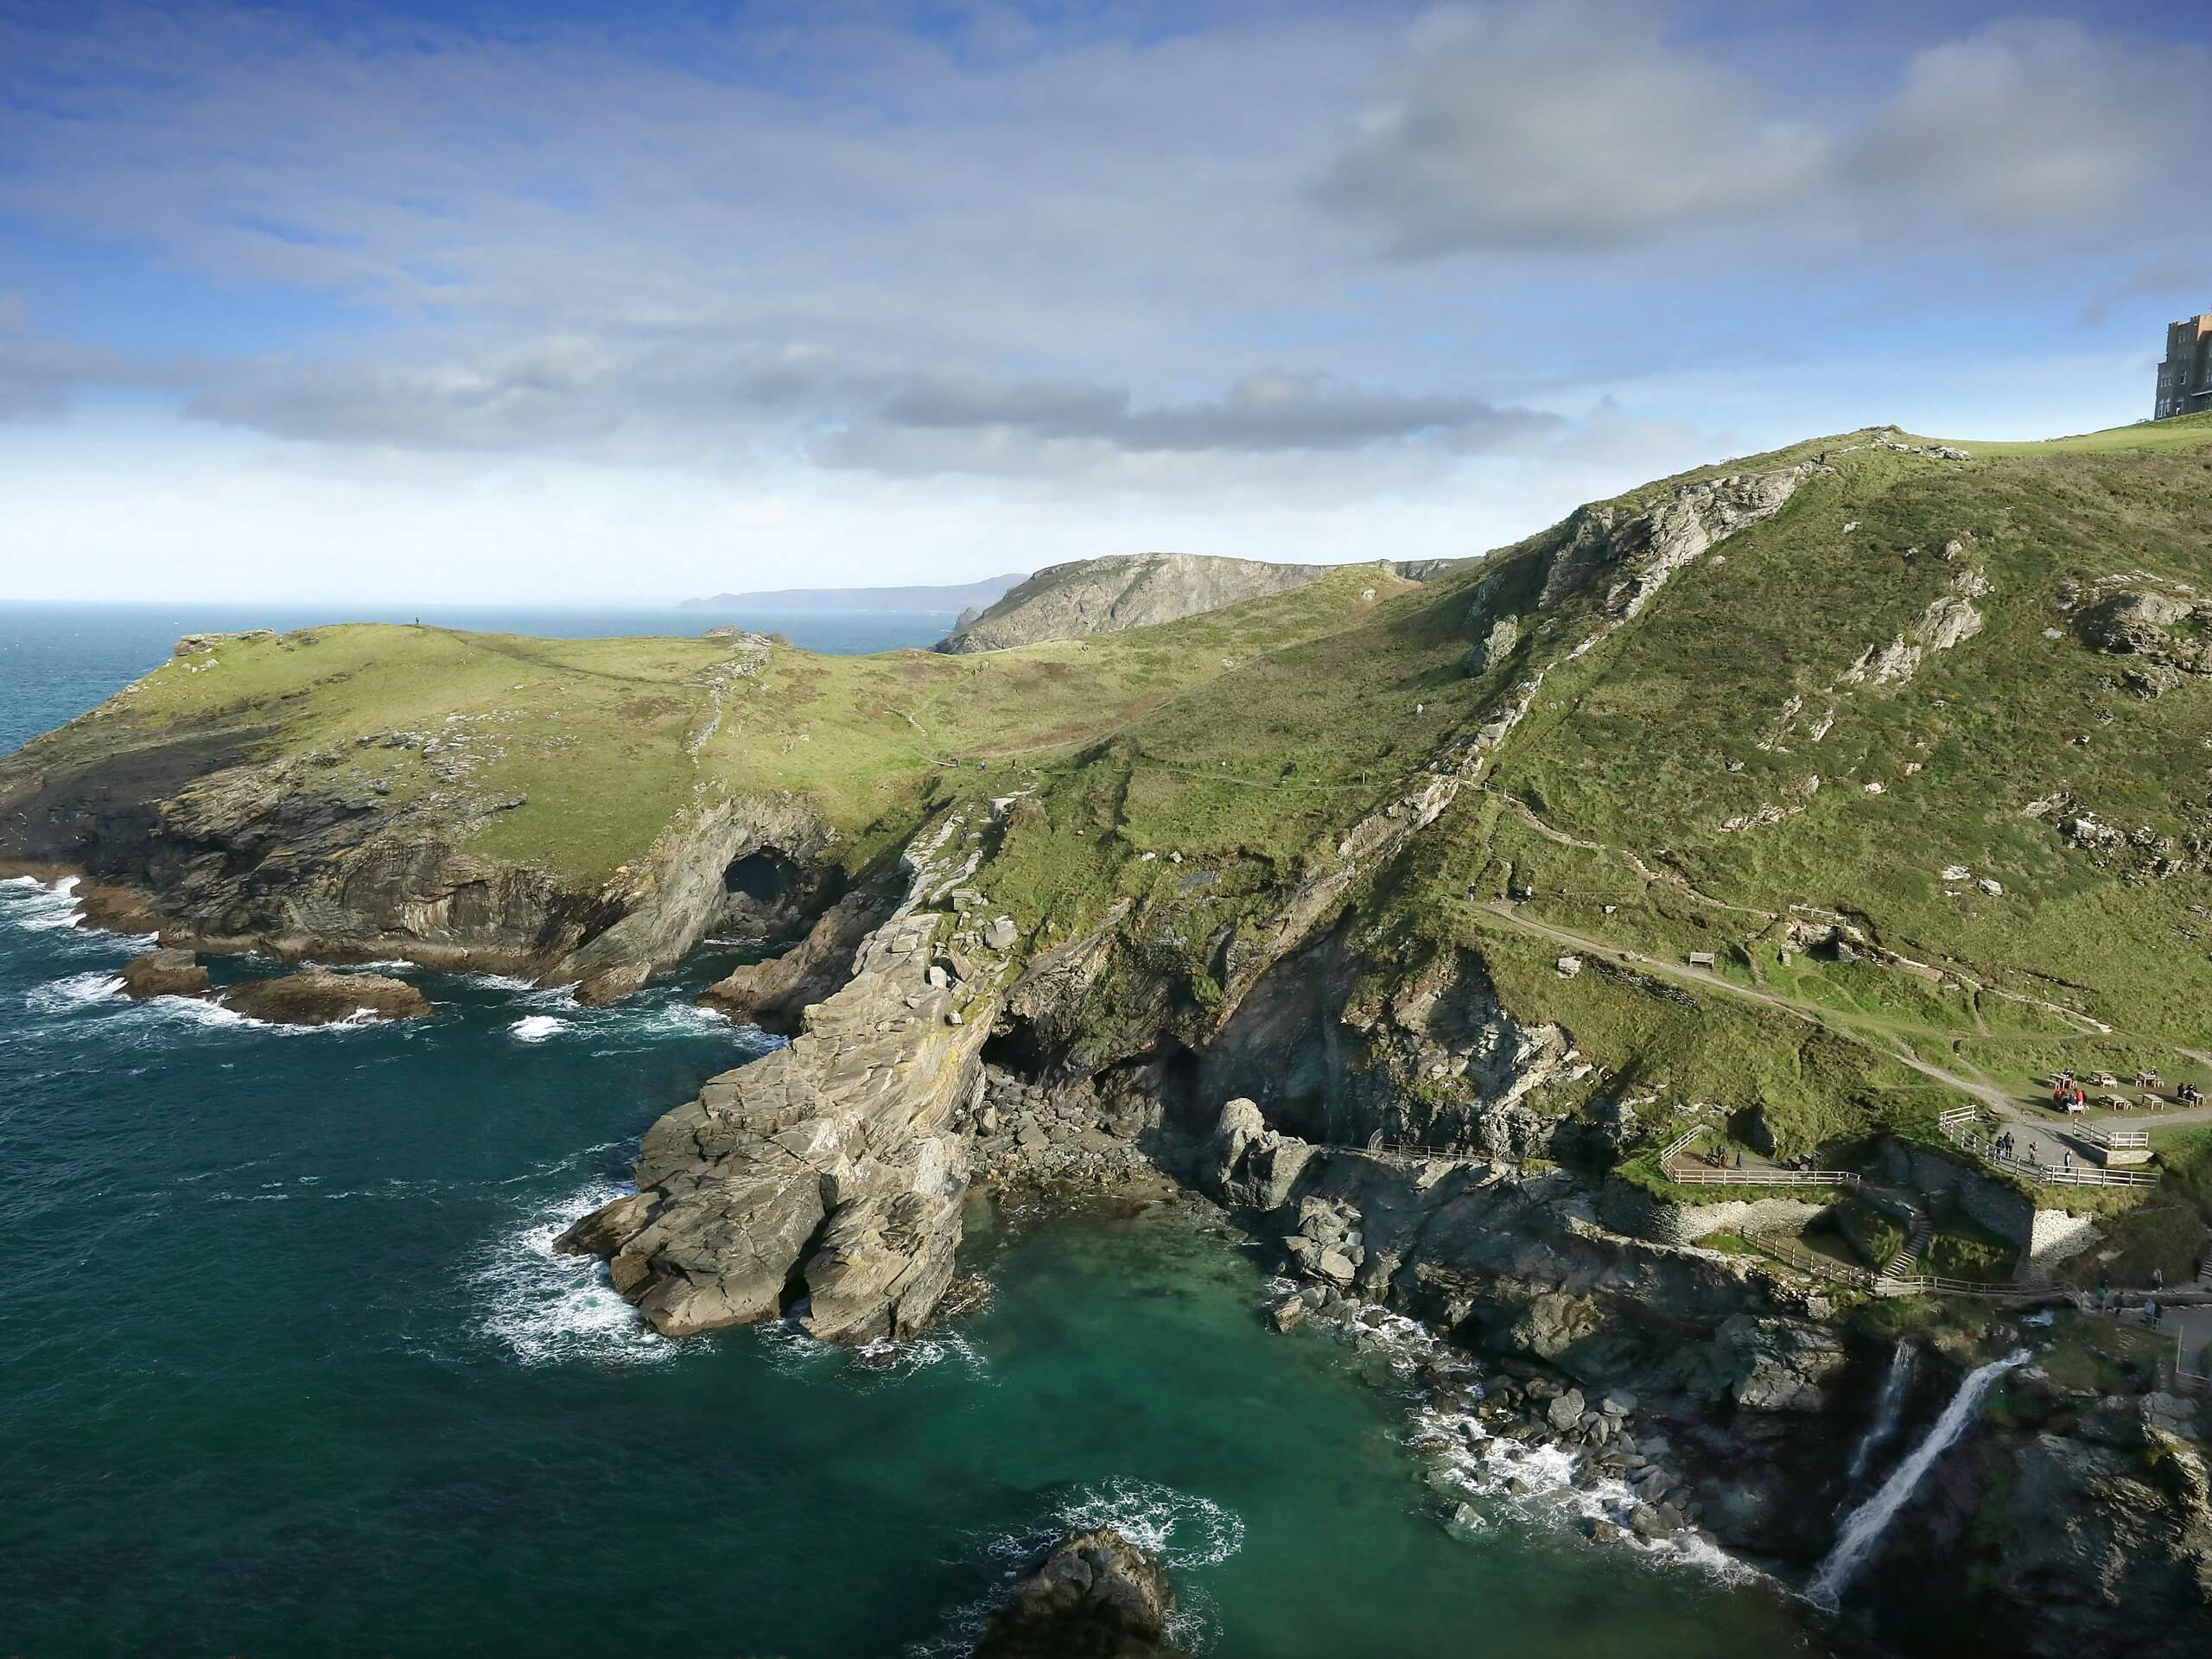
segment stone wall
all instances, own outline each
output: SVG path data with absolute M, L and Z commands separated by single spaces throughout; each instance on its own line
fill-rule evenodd
M 1624 1181 L 1608 1180 L 1599 1197 L 1599 1216 L 1606 1225 L 1621 1233 L 1658 1243 L 1684 1245 L 1714 1231 L 1751 1231 L 1801 1228 L 1820 1214 L 1823 1206 L 1796 1198 L 1770 1197 L 1691 1205 L 1669 1202 Z
M 2034 1211 L 2027 1257 L 2031 1273 L 2039 1277 L 2058 1263 L 2083 1253 L 2102 1236 L 2091 1217 L 2074 1215 L 2062 1209 L 2038 1209 Z
M 1948 1195 L 1973 1221 L 2013 1243 L 2022 1254 L 2022 1277 L 2040 1277 L 2058 1263 L 2086 1250 L 2100 1235 L 2091 1217 L 2074 1215 L 2061 1208 L 2043 1209 L 2016 1190 L 1930 1149 L 1892 1140 L 1884 1143 L 1884 1173 L 1892 1180 L 1931 1195 Z

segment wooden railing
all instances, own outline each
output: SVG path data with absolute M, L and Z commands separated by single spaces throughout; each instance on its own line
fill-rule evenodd
M 1802 1186 L 1842 1186 L 1859 1184 L 1863 1178 L 1855 1173 L 1831 1170 L 1797 1171 L 1768 1166 L 1742 1169 L 1688 1166 L 1680 1169 L 1669 1165 L 1662 1167 L 1668 1179 L 1681 1185 Z
M 1896 1275 L 1872 1273 L 1865 1268 L 1819 1255 L 1779 1236 L 1746 1233 L 1742 1236 L 1753 1248 L 1808 1274 L 1852 1287 L 1878 1297 L 1929 1294 L 2044 1299 L 2059 1295 L 2079 1301 L 2078 1296 L 2044 1287 L 1997 1284 L 1929 1274 Z
M 2054 1294 L 2048 1287 L 1992 1283 L 1932 1275 L 1883 1275 L 1878 1277 L 1873 1288 L 1877 1296 L 1937 1294 L 1997 1297 L 2046 1297 Z
M 1876 1290 L 1876 1275 L 1861 1268 L 1818 1255 L 1780 1236 L 1746 1232 L 1741 1236 L 1757 1249 L 1815 1277 L 1827 1279 L 1872 1292 Z
M 2148 1130 L 2110 1128 L 2096 1125 L 2088 1125 L 2072 1132 L 2080 1134 L 2094 1143 L 2110 1150 L 2133 1150 L 2147 1149 L 2151 1144 Z

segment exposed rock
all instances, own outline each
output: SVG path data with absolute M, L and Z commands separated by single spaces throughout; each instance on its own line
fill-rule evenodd
M 993 1617 L 972 1652 L 975 1659 L 1172 1659 L 1166 1628 L 1174 1601 L 1160 1565 L 1109 1527 L 1065 1536 L 1020 1576 L 1007 1605 Z
M 1673 575 L 1728 536 L 1771 517 L 1784 505 L 1813 468 L 1809 464 L 1759 474 L 1694 482 L 1679 486 L 1672 496 L 1638 512 L 1611 505 L 1585 507 L 1570 518 L 1545 578 L 1539 607 L 1554 608 L 1571 593 L 1604 581 L 1603 608 L 1619 620 L 1633 618 Z
M 2113 654 L 2162 655 L 2176 643 L 2171 631 L 2190 616 L 2194 607 L 2190 602 L 2158 592 L 2122 592 L 2081 613 L 2075 624 L 2083 639 L 2098 649 Z
M 1342 567 L 1284 564 L 1209 556 L 1153 553 L 1106 556 L 1051 566 L 1033 575 L 938 645 L 939 652 L 963 653 L 1001 650 L 1044 640 L 1111 632 L 1169 621 L 1304 586 Z
M 1936 599 L 1929 605 L 1916 630 L 1916 637 L 1928 651 L 1945 651 L 1981 633 L 1985 623 L 1981 615 L 1964 597 L 1948 596 Z
M 334 1023 L 361 1015 L 380 1020 L 427 1016 L 433 1011 L 431 1003 L 416 987 L 390 976 L 312 968 L 277 977 L 243 981 L 226 989 L 219 999 L 224 1005 L 248 1017 L 274 1023 L 309 1026 Z
M 212 983 L 207 971 L 189 950 L 163 948 L 135 957 L 120 969 L 126 995 L 137 999 L 164 995 L 203 996 L 209 993 Z
M 702 993 L 699 1001 L 740 1020 L 750 1020 L 769 1030 L 787 1033 L 795 1028 L 804 1007 L 833 994 L 850 977 L 855 955 L 889 906 L 877 895 L 857 890 L 837 901 L 817 920 L 804 939 L 773 958 L 741 966 Z
M 949 992 L 928 985 L 936 918 L 923 906 L 941 900 L 963 872 L 963 820 L 955 815 L 908 850 L 912 881 L 906 900 L 860 949 L 849 983 L 806 1012 L 804 1032 L 786 1046 L 706 1083 L 697 1099 L 664 1116 L 645 1134 L 637 1173 L 639 1192 L 579 1221 L 557 1248 L 609 1256 L 611 1281 L 664 1334 L 678 1335 L 792 1313 L 812 1335 L 831 1341 L 907 1336 L 926 1322 L 950 1280 L 968 1175 L 968 1144 L 951 1122 L 974 1095 L 988 1019 L 948 1025 Z
M 1467 652 L 1464 663 L 1465 671 L 1471 677 L 1478 675 L 1505 660 L 1517 645 L 1521 633 L 1521 624 L 1516 617 L 1508 616 L 1494 620 L 1484 636 Z
M 172 648 L 175 658 L 188 658 L 213 653 L 224 645 L 231 643 L 257 643 L 275 638 L 273 630 L 260 628 L 232 632 L 211 632 L 188 634 L 179 639 Z
M 1738 1406 L 1759 1412 L 1818 1412 L 1827 1406 L 1825 1387 L 1847 1363 L 1840 1339 L 1825 1327 L 1798 1320 L 1739 1315 L 1721 1324 L 1714 1342 L 1720 1387 Z

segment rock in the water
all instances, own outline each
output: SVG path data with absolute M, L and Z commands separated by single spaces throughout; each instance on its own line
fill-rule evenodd
M 935 918 L 915 910 L 957 867 L 961 820 L 955 817 L 910 861 L 913 880 L 907 901 L 859 948 L 849 982 L 805 1013 L 804 1032 L 787 1046 L 706 1083 L 696 1099 L 665 1115 L 645 1134 L 637 1169 L 639 1194 L 617 1200 L 571 1229 L 563 1243 L 609 1257 L 610 1281 L 664 1334 L 680 1335 L 794 1313 L 810 1334 L 828 1341 L 909 1336 L 928 1320 L 950 1280 L 968 1178 L 967 1137 L 953 1129 L 954 1115 L 975 1096 L 989 1023 L 988 1002 L 964 1025 L 946 1024 L 947 993 L 929 982 Z
M 163 948 L 135 957 L 120 969 L 126 995 L 137 999 L 165 995 L 204 996 L 211 990 L 210 976 L 190 950 Z
M 1167 1620 L 1174 1602 L 1160 1564 L 1109 1527 L 1068 1535 L 1019 1578 L 1008 1604 L 992 1618 L 972 1652 L 974 1659 L 1165 1659 L 1175 1652 L 1167 1643 Z
M 419 989 L 405 982 L 379 975 L 344 973 L 315 967 L 278 977 L 245 981 L 227 988 L 219 999 L 225 1006 L 248 1017 L 274 1023 L 309 1026 L 334 1023 L 364 1014 L 378 1020 L 428 1016 L 433 1006 Z

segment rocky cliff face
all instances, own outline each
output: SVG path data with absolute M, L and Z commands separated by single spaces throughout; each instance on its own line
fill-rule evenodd
M 968 1143 L 953 1120 L 981 1091 L 981 1049 L 989 1030 L 998 963 L 962 883 L 985 850 L 956 815 L 920 840 L 907 855 L 912 880 L 906 899 L 858 948 L 849 982 L 806 1012 L 803 1032 L 785 1048 L 709 1081 L 697 1098 L 660 1118 L 644 1136 L 637 1173 L 639 1190 L 582 1219 L 562 1239 L 560 1249 L 607 1257 L 613 1284 L 664 1334 L 679 1335 L 791 1313 L 815 1337 L 847 1342 L 909 1335 L 926 1323 L 951 1278 L 969 1166 Z
M 125 743 L 82 747 L 63 765 L 33 765 L 27 753 L 0 765 L 0 867 L 41 875 L 78 874 L 92 878 L 86 896 L 96 918 L 140 930 L 159 929 L 169 944 L 215 952 L 257 949 L 281 957 L 401 957 L 432 967 L 485 969 L 580 983 L 587 1001 L 621 995 L 682 957 L 747 897 L 730 888 L 728 873 L 741 860 L 769 851 L 803 891 L 808 869 L 835 838 L 811 806 L 799 797 L 741 797 L 702 790 L 640 862 L 596 890 L 582 890 L 530 866 L 468 851 L 471 833 L 522 802 L 458 786 L 404 803 L 329 787 L 317 753 L 256 760 L 262 729 L 245 727 L 138 735 Z M 810 920 L 804 892 L 781 920 Z
M 937 649 L 956 654 L 1000 650 L 1052 639 L 1079 637 L 1166 622 L 1306 585 L 1341 566 L 1285 564 L 1196 555 L 1156 553 L 1102 557 L 1054 566 L 1037 572 L 972 618 L 966 616 Z M 1449 568 L 1451 562 L 1432 561 L 1400 567 L 1376 562 L 1378 584 L 1393 588 L 1401 581 L 1427 579 Z

